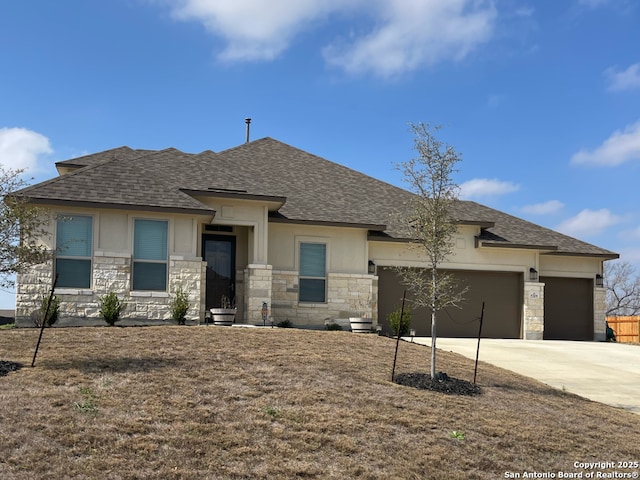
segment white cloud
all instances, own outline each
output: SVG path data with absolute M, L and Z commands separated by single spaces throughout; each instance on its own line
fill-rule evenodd
M 625 127 L 624 131 L 616 131 L 598 147 L 594 151 L 581 150 L 572 156 L 571 161 L 572 164 L 588 164 L 600 166 L 616 166 L 632 160 L 636 160 L 640 159 L 640 120 L 634 124 Z
M 269 2 L 261 0 L 163 0 L 170 5 L 176 19 L 200 21 L 211 33 L 224 39 L 226 45 L 219 55 L 220 60 L 239 61 L 272 60 L 281 54 L 294 40 L 296 36 L 328 20 L 333 16 L 351 16 L 360 21 L 366 17 L 376 26 L 367 34 L 361 35 L 355 34 L 343 42 L 334 42 L 323 50 L 326 62 L 352 73 L 372 72 L 381 76 L 390 76 L 446 60 L 460 60 L 480 44 L 488 40 L 493 32 L 496 11 L 491 0 L 280 0 Z
M 332 44 L 324 50 L 325 58 L 329 64 L 339 67 L 350 73 L 363 73 L 370 72 L 383 77 L 394 76 L 417 68 L 424 65 L 432 65 L 441 61 L 463 59 L 480 44 L 487 41 L 492 36 L 496 11 L 491 3 L 482 1 L 450 0 L 427 1 L 421 0 L 392 0 L 381 3 L 381 12 L 377 28 L 366 36 L 356 38 L 349 42 Z
M 619 223 L 622 221 L 622 217 L 616 215 L 612 213 L 607 209 L 593 210 L 585 209 L 573 217 L 566 220 L 556 227 L 557 230 L 568 235 L 576 236 L 587 235 L 591 236 L 600 234 L 606 229 Z
M 557 200 L 551 200 L 546 202 L 524 206 L 520 209 L 525 213 L 536 215 L 547 215 L 559 212 L 564 207 L 563 203 Z
M 235 0 L 231 1 L 209 0 L 167 0 L 173 7 L 173 14 L 177 19 L 200 21 L 212 34 L 225 38 L 226 46 L 219 55 L 221 60 L 242 61 L 267 60 L 274 59 L 286 49 L 296 35 L 308 29 L 312 24 L 326 19 L 330 14 L 349 10 L 358 4 L 366 5 L 363 0 L 280 0 L 268 2 L 261 0 Z
M 39 156 L 52 153 L 48 138 L 40 134 L 24 128 L 0 128 L 0 164 L 6 168 L 37 170 Z
M 609 81 L 608 91 L 620 91 L 631 90 L 636 88 L 640 88 L 640 62 L 629 66 L 626 70 L 618 71 L 615 68 L 611 67 L 605 70 L 604 74 Z
M 501 181 L 497 179 L 473 179 L 460 184 L 460 197 L 465 199 L 483 197 L 497 196 L 517 191 L 520 187 L 516 184 L 506 181 Z

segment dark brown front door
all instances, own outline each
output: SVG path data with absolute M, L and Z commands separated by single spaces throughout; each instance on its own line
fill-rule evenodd
M 232 302 L 235 300 L 235 267 L 236 239 L 234 236 L 218 235 L 204 235 L 202 248 L 203 254 L 203 259 L 207 262 L 206 273 L 206 309 L 214 308 L 218 308 L 222 306 L 222 299 L 225 298 Z

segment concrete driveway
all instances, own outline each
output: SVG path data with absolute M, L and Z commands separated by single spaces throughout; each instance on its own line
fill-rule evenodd
M 594 342 L 513 340 L 499 339 L 481 339 L 479 360 L 538 380 L 551 386 L 606 404 L 640 414 L 640 346 L 616 343 Z M 477 343 L 477 339 L 437 338 L 437 348 L 457 353 L 475 360 Z M 431 345 L 431 338 L 417 337 L 413 341 L 426 345 Z

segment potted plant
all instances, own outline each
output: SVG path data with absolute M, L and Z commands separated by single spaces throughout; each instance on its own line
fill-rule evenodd
M 210 309 L 212 316 L 214 325 L 223 326 L 230 326 L 234 323 L 237 310 L 232 301 L 225 294 L 221 298 L 221 308 L 212 308 Z
M 359 316 L 355 316 L 349 317 L 351 328 L 352 333 L 372 333 L 372 318 L 367 316 L 367 303 L 361 301 L 357 301 L 354 310 L 356 310 Z

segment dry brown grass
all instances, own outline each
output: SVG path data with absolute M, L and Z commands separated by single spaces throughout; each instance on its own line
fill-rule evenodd
M 389 338 L 340 332 L 318 332 L 287 329 L 254 329 L 170 326 L 135 328 L 47 328 L 35 368 L 29 368 L 38 333 L 34 328 L 0 331 L 0 359 L 23 362 L 25 367 L 0 379 L 0 479 L 123 479 L 146 478 L 179 479 L 287 479 L 291 478 L 446 479 L 503 479 L 506 471 L 573 471 L 575 461 L 639 460 L 640 416 L 554 390 L 537 382 L 482 363 L 477 377 L 484 393 L 476 397 L 457 397 L 399 386 L 389 381 L 394 342 Z M 402 342 L 398 371 L 428 371 L 428 348 Z M 439 368 L 454 377 L 471 380 L 474 363 L 453 353 L 439 353 Z M 452 431 L 464 432 L 465 439 L 451 438 Z

